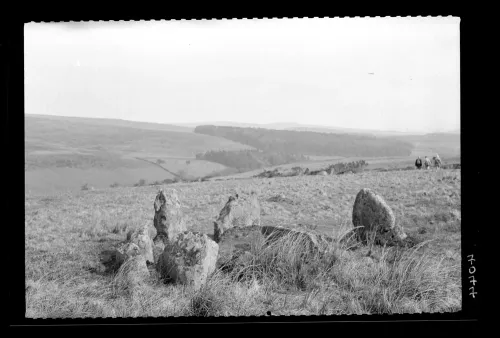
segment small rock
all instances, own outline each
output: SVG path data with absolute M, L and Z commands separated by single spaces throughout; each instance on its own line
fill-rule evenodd
M 279 194 L 271 197 L 266 201 L 270 202 L 285 203 L 292 204 L 292 205 L 296 203 L 292 200 L 293 199 L 288 198 L 282 193 Z
M 418 234 L 423 234 L 427 233 L 427 229 L 424 227 L 422 227 L 418 229 Z
M 100 253 L 100 261 L 105 267 L 107 271 L 115 271 L 119 269 L 124 262 L 133 257 L 140 255 L 141 251 L 138 245 L 130 242 L 123 242 L 115 248 L 110 250 L 106 250 Z
M 146 225 L 139 229 L 133 230 L 127 234 L 127 240 L 135 244 L 139 247 L 141 256 L 142 254 L 146 260 L 151 263 L 154 263 L 153 248 L 153 241 L 150 235 L 150 226 Z

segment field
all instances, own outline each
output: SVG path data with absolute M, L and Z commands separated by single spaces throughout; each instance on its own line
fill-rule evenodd
M 121 187 L 42 196 L 27 193 L 25 197 L 25 252 L 26 318 L 124 317 L 161 317 L 199 315 L 260 316 L 270 312 L 274 315 L 315 315 L 438 312 L 453 312 L 461 310 L 461 170 L 420 171 L 411 170 L 396 172 L 367 172 L 337 176 L 307 176 L 269 179 L 247 179 L 171 184 L 164 189 L 176 188 L 185 212 L 190 218 L 191 230 L 212 234 L 214 220 L 231 193 L 257 191 L 262 207 L 262 224 L 313 228 L 336 237 L 352 225 L 352 209 L 356 195 L 361 188 L 370 188 L 383 197 L 394 211 L 397 221 L 407 233 L 421 241 L 420 245 L 410 249 L 383 248 L 375 247 L 367 258 L 368 248 L 362 246 L 352 250 L 333 242 L 330 256 L 305 263 L 298 259 L 298 251 L 284 243 L 267 251 L 256 248 L 252 273 L 245 272 L 246 279 L 238 280 L 233 273 L 215 272 L 202 290 L 195 292 L 180 285 L 164 284 L 153 278 L 138 289 L 127 288 L 120 276 L 103 274 L 98 259 L 98 253 L 124 240 L 127 231 L 153 222 L 153 203 L 158 187 Z M 280 203 L 266 201 L 277 194 L 283 194 L 295 203 Z

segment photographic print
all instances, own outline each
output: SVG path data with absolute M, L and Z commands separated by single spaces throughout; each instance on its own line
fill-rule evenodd
M 25 139 L 25 318 L 90 318 L 316 316 L 445 313 L 462 311 L 460 99 L 460 18 L 452 17 L 312 18 L 25 23 L 24 29 Z

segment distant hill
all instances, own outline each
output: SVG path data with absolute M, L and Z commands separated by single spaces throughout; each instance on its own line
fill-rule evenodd
M 213 150 L 235 150 L 254 149 L 249 146 L 215 136 L 197 134 L 188 128 L 168 125 L 107 119 L 100 119 L 31 115 L 25 115 L 25 188 L 41 191 L 79 188 L 84 182 L 100 187 L 106 187 L 115 182 L 121 185 L 132 185 L 142 178 L 149 182 L 174 177 L 170 172 L 177 173 L 182 170 L 184 176 L 200 177 L 227 169 L 224 165 L 195 159 L 197 153 Z M 146 159 L 151 162 L 163 161 L 161 165 L 154 165 L 141 159 Z
M 283 130 L 288 128 L 292 128 L 301 126 L 300 124 L 291 122 L 284 122 L 264 124 L 249 123 L 245 123 L 225 121 L 206 121 L 208 122 L 188 123 L 181 123 L 176 125 L 194 128 L 198 126 L 206 125 L 225 126 L 231 127 L 252 128 L 259 128 L 272 129 Z
M 330 126 L 302 124 L 293 122 L 280 122 L 264 124 L 246 123 L 223 121 L 206 121 L 208 122 L 190 123 L 182 123 L 176 125 L 193 128 L 205 125 L 224 126 L 246 128 L 257 128 L 281 130 L 301 131 L 305 131 L 325 133 L 348 134 L 358 134 L 360 135 L 365 134 L 377 136 L 393 136 L 414 135 L 415 133 L 408 132 L 392 131 L 369 129 L 350 128 Z
M 195 128 L 195 133 L 222 137 L 240 143 L 246 144 L 262 151 L 290 154 L 351 157 L 352 156 L 369 156 L 373 157 L 392 156 L 408 156 L 412 153 L 413 146 L 411 143 L 400 140 L 364 135 L 358 135 L 323 133 L 304 131 L 278 130 L 273 130 L 261 128 L 245 128 L 221 126 L 208 126 L 199 126 Z
M 408 135 L 408 132 L 388 131 L 375 130 L 367 129 L 343 128 L 339 127 L 308 127 L 302 126 L 300 127 L 295 127 L 285 128 L 288 130 L 302 131 L 306 131 L 324 133 L 348 134 L 359 135 L 365 135 L 367 134 L 377 136 L 401 136 Z
M 25 116 L 31 120 L 41 119 L 47 121 L 58 121 L 58 123 L 63 123 L 63 121 L 78 123 L 83 123 L 86 125 L 111 126 L 116 127 L 128 127 L 149 130 L 171 131 L 184 132 L 194 132 L 194 127 L 181 126 L 169 124 L 154 123 L 124 120 L 120 119 L 94 118 L 74 117 L 47 115 L 25 114 Z

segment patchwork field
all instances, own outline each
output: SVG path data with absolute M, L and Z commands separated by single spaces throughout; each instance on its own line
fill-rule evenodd
M 169 171 L 175 174 L 181 170 L 189 176 L 201 177 L 228 168 L 220 164 L 195 160 L 195 153 L 213 149 L 224 149 L 228 150 L 251 149 L 251 147 L 221 138 L 193 133 L 191 128 L 159 124 L 100 119 L 73 118 L 54 116 L 25 115 L 25 190 L 35 193 L 48 193 L 68 190 L 77 191 L 85 182 L 96 188 L 105 188 L 115 183 L 131 186 L 141 179 L 151 182 L 175 177 Z M 155 161 L 162 159 L 164 169 L 153 164 L 143 161 L 137 158 L 149 159 Z
M 25 197 L 25 248 L 26 318 L 95 317 L 158 317 L 199 315 L 262 316 L 269 311 L 274 315 L 363 314 L 433 312 L 453 312 L 461 310 L 461 170 L 422 171 L 413 170 L 397 172 L 367 172 L 337 176 L 307 176 L 266 179 L 249 179 L 170 184 L 163 189 L 176 189 L 184 211 L 189 217 L 191 230 L 213 234 L 213 222 L 231 193 L 257 191 L 262 208 L 261 212 L 262 224 L 312 228 L 336 237 L 352 225 L 352 209 L 356 195 L 361 188 L 369 188 L 382 196 L 394 211 L 397 223 L 421 243 L 415 247 L 405 249 L 375 247 L 367 258 L 368 247 L 361 246 L 350 250 L 335 241 L 329 259 L 305 264 L 297 259 L 296 253 L 282 250 L 275 260 L 268 261 L 269 252 L 256 250 L 252 273 L 247 272 L 245 280 L 236 280 L 234 275 L 218 271 L 211 276 L 203 289 L 195 292 L 180 285 L 164 284 L 156 278 L 132 293 L 117 275 L 103 273 L 98 258 L 100 252 L 124 240 L 128 230 L 153 223 L 153 203 L 159 186 L 121 187 L 40 196 L 28 193 Z M 267 199 L 280 194 L 286 195 L 288 202 L 271 202 Z

